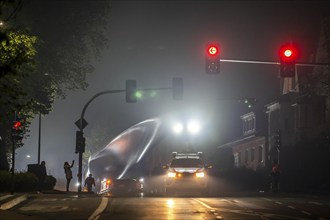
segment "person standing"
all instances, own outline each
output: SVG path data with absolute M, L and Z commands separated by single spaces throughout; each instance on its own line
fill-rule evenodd
M 273 162 L 272 169 L 271 173 L 272 183 L 271 187 L 273 192 L 278 192 L 279 190 L 279 183 L 281 171 L 281 169 L 277 161 L 277 159 L 274 159 Z
M 69 192 L 69 187 L 72 177 L 72 173 L 71 168 L 72 168 L 74 164 L 74 160 L 73 160 L 71 165 L 66 161 L 64 164 L 64 169 L 66 177 L 66 192 Z
M 92 176 L 92 174 L 89 174 L 89 177 L 86 178 L 84 186 L 87 186 L 87 190 L 88 192 L 92 192 L 92 186 L 94 185 L 95 188 L 95 180 Z

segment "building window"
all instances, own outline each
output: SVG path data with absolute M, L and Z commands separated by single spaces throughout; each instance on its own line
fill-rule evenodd
M 238 153 L 234 153 L 234 161 L 235 167 L 238 167 L 239 165 L 239 154 Z
M 254 156 L 255 152 L 254 148 L 251 148 L 250 151 L 250 155 L 251 161 L 254 161 Z
M 242 158 L 241 160 L 242 155 L 241 154 L 243 153 L 239 152 L 238 155 L 238 166 L 241 166 L 242 162 Z
M 258 149 L 258 162 L 262 162 L 263 160 L 263 146 L 259 146 Z
M 248 150 L 245 150 L 245 163 L 248 163 L 248 158 L 249 160 L 248 155 Z
M 242 118 L 243 128 L 243 134 L 246 135 L 250 134 L 254 132 L 255 132 L 256 122 L 256 120 L 255 115 L 249 115 L 249 116 Z

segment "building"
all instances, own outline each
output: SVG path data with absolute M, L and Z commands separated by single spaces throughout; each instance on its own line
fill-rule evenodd
M 241 116 L 242 124 L 242 136 L 241 136 L 234 140 L 218 147 L 218 149 L 231 148 L 234 158 L 234 167 L 246 167 L 250 169 L 255 170 L 266 167 L 267 145 L 267 128 L 266 124 L 265 115 L 262 111 L 256 111 L 254 112 L 250 112 Z

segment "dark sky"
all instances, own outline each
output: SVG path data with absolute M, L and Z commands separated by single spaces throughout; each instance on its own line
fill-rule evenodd
M 188 109 L 192 112 L 197 112 L 213 123 L 213 132 L 219 136 L 218 140 L 219 144 L 230 137 L 240 134 L 239 116 L 248 109 L 237 102 L 220 100 L 241 97 L 253 97 L 263 100 L 270 100 L 279 94 L 278 66 L 268 65 L 221 63 L 221 73 L 217 75 L 205 75 L 205 60 L 204 53 L 206 42 L 219 42 L 221 46 L 221 59 L 267 60 L 277 61 L 277 52 L 281 44 L 293 41 L 299 45 L 301 50 L 300 62 L 309 61 L 316 48 L 322 12 L 327 10 L 327 1 L 128 1 L 113 1 L 110 21 L 107 28 L 110 41 L 109 48 L 105 49 L 101 60 L 95 63 L 95 74 L 88 76 L 89 88 L 85 91 L 70 92 L 66 99 L 56 101 L 53 112 L 42 118 L 41 160 L 46 160 L 49 171 L 57 177 L 64 177 L 62 167 L 64 161 L 78 158 L 74 151 L 75 133 L 77 129 L 73 123 L 79 118 L 84 104 L 97 92 L 113 89 L 124 89 L 126 79 L 136 79 L 140 88 L 171 87 L 172 77 L 182 77 L 184 81 L 184 102 L 171 101 L 171 93 L 167 91 L 161 93 L 159 99 L 145 101 L 134 104 L 125 103 L 124 94 L 108 95 L 100 97 L 92 103 L 84 115 L 89 124 L 85 131 L 87 138 L 93 129 L 106 121 L 122 130 L 140 121 L 181 109 Z M 25 169 L 27 163 L 37 163 L 38 124 L 36 119 L 32 125 L 30 137 L 25 141 L 25 146 L 18 151 L 18 169 Z M 29 160 L 24 156 L 31 154 Z M 61 1 L 57 1 L 60 9 Z

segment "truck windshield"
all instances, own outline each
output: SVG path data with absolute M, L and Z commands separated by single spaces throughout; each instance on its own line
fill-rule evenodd
M 174 159 L 171 163 L 171 167 L 203 167 L 204 165 L 201 159 L 190 158 L 187 158 L 183 159 Z

